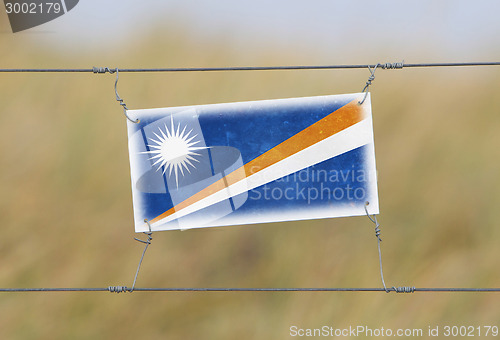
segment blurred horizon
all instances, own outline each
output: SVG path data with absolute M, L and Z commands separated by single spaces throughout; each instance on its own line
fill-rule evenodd
M 472 3 L 465 0 L 436 2 L 411 0 L 402 5 L 396 0 L 380 0 L 375 7 L 369 0 L 347 1 L 319 1 L 313 6 L 300 1 L 255 1 L 250 4 L 243 2 L 219 1 L 215 2 L 203 1 L 188 2 L 176 0 L 163 1 L 147 0 L 139 4 L 130 0 L 120 1 L 119 7 L 113 1 L 83 0 L 71 11 L 57 19 L 29 30 L 12 34 L 5 13 L 1 15 L 0 33 L 11 43 L 29 40 L 33 43 L 57 50 L 68 56 L 82 53 L 119 50 L 126 46 L 140 45 L 144 38 L 153 35 L 158 45 L 164 40 L 186 39 L 193 44 L 203 44 L 212 41 L 224 41 L 238 57 L 250 64 L 263 50 L 270 51 L 300 52 L 316 62 L 343 63 L 370 63 L 366 58 L 380 58 L 379 62 L 394 62 L 404 60 L 408 62 L 455 61 L 489 60 L 500 52 L 499 44 L 492 43 L 500 33 L 496 15 L 500 8 L 500 3 L 489 0 L 480 0 Z M 177 37 L 175 27 L 181 27 L 189 34 Z

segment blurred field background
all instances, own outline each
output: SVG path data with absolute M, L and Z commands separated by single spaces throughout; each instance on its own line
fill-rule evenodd
M 130 285 L 144 246 L 134 240 L 125 116 L 113 97 L 114 75 L 74 74 L 5 74 L 0 74 L 0 228 L 0 287 L 106 287 L 110 285 Z M 381 211 L 384 269 L 387 286 L 446 287 L 500 287 L 498 208 L 500 204 L 499 155 L 500 97 L 498 93 L 499 67 L 379 70 L 371 88 Z M 0 339 L 287 339 L 290 326 L 313 328 L 327 325 L 341 328 L 360 325 L 376 328 L 423 328 L 439 325 L 498 325 L 500 318 L 498 293 L 417 293 L 404 295 L 375 293 L 151 293 L 116 294 L 104 293 L 0 293 Z M 137 287 L 381 287 L 374 225 L 365 217 L 155 233 L 139 275 Z M 15 40 L 8 33 L 0 34 L 0 67 L 150 67 L 362 63 L 393 61 L 375 59 L 373 55 L 333 61 L 304 49 L 263 50 L 246 57 L 222 37 L 201 43 L 192 37 L 193 31 L 180 24 L 157 25 L 144 38 L 97 55 L 94 51 L 62 52 L 36 43 L 37 35 L 25 35 Z M 367 70 L 298 71 L 150 74 L 120 74 L 119 93 L 131 109 L 360 92 L 369 74 Z M 484 60 L 498 60 L 498 53 L 490 52 Z M 424 50 L 421 59 L 406 62 L 429 61 L 430 57 Z M 165 38 L 157 32 L 176 32 Z M 5 17 L 0 22 L 6 28 Z

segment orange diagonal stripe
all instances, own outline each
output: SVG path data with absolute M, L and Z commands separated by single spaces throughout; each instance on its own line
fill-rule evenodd
M 282 160 L 339 132 L 363 120 L 361 107 L 358 103 L 358 98 L 349 103 L 289 138 L 246 164 L 227 175 L 226 177 L 219 180 L 155 218 L 150 222 L 154 223 L 168 216 L 221 190 Z

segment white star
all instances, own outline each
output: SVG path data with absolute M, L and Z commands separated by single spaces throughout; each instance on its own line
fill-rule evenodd
M 150 150 L 142 153 L 152 154 L 151 160 L 155 160 L 153 166 L 158 165 L 156 172 L 163 167 L 163 174 L 169 171 L 168 175 L 171 176 L 173 171 L 178 189 L 178 185 L 179 171 L 183 177 L 185 169 L 190 174 L 190 167 L 197 168 L 192 162 L 200 162 L 194 157 L 201 156 L 196 150 L 206 149 L 206 147 L 196 147 L 195 145 L 202 142 L 200 140 L 196 140 L 197 134 L 192 135 L 192 129 L 186 132 L 187 126 L 183 127 L 182 132 L 180 122 L 175 128 L 173 120 L 173 116 L 171 116 L 171 124 L 170 129 L 165 123 L 165 130 L 159 129 L 159 133 L 154 133 L 157 139 L 150 138 L 148 139 L 156 144 L 148 144 Z

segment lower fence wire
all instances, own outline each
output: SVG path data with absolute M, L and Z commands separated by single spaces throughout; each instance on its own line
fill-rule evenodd
M 134 288 L 134 292 L 386 292 L 385 288 L 181 288 L 170 287 L 166 288 Z M 10 293 L 17 292 L 115 292 L 117 293 L 131 291 L 126 287 L 116 286 L 104 288 L 0 288 L 0 292 Z M 426 293 L 433 292 L 437 293 L 444 292 L 462 293 L 469 292 L 473 293 L 488 292 L 495 292 L 500 293 L 500 288 L 413 288 L 411 292 L 421 292 Z
M 146 252 L 152 240 L 152 233 L 150 223 L 145 220 L 149 228 L 149 232 L 144 232 L 148 240 L 134 239 L 145 244 L 145 246 L 136 271 L 133 283 L 131 288 L 124 286 L 109 286 L 106 288 L 0 288 L 0 293 L 31 292 L 109 292 L 114 293 L 131 292 L 381 292 L 390 293 L 390 292 L 403 293 L 426 292 L 424 293 L 434 292 L 438 293 L 443 292 L 465 293 L 468 292 L 474 293 L 485 292 L 500 292 L 500 288 L 429 288 L 403 287 L 395 287 L 387 288 L 385 282 L 383 273 L 381 247 L 380 226 L 375 215 L 370 216 L 367 207 L 370 203 L 366 201 L 365 208 L 366 214 L 371 221 L 375 224 L 375 235 L 377 239 L 381 280 L 384 288 L 279 288 L 236 288 L 232 287 L 224 288 L 198 288 L 194 287 L 190 288 L 178 288 L 174 287 L 158 288 L 139 288 L 135 287 L 140 269 Z
M 149 232 L 144 232 L 147 236 L 147 240 L 134 239 L 140 242 L 145 243 L 145 247 L 138 265 L 131 289 L 125 286 L 110 286 L 106 288 L 0 288 L 0 293 L 31 292 L 109 292 L 114 293 L 131 292 L 383 292 L 388 293 L 392 292 L 401 293 L 412 293 L 419 292 L 428 293 L 432 292 L 439 293 L 445 292 L 460 293 L 480 293 L 495 292 L 500 293 L 500 288 L 427 288 L 405 287 L 395 287 L 387 288 L 384 280 L 382 264 L 380 226 L 375 215 L 370 216 L 367 209 L 368 201 L 365 205 L 365 210 L 368 217 L 375 225 L 375 235 L 377 238 L 380 272 L 383 288 L 279 288 L 204 288 L 200 287 L 184 288 L 169 287 L 161 288 L 139 288 L 135 287 L 140 268 L 144 258 L 146 251 L 152 240 L 152 233 L 150 224 L 146 221 L 149 227 Z
M 380 226 L 375 215 L 370 216 L 368 210 L 369 202 L 366 202 L 364 207 L 367 216 L 375 225 L 375 235 L 377 238 L 380 272 L 383 288 L 284 288 L 236 288 L 232 287 L 224 288 L 178 288 L 174 287 L 158 288 L 137 288 L 135 287 L 140 269 L 146 252 L 152 240 L 152 233 L 151 226 L 148 220 L 145 220 L 149 228 L 149 232 L 143 232 L 147 236 L 147 240 L 134 239 L 145 244 L 135 275 L 131 288 L 124 286 L 109 286 L 106 288 L 0 288 L 0 293 L 31 292 L 109 292 L 113 293 L 132 292 L 229 292 L 383 292 L 388 293 L 392 292 L 401 293 L 428 292 L 500 292 L 500 288 L 429 288 L 403 287 L 395 287 L 387 288 L 385 282 L 383 273 L 381 247 L 380 244 L 382 240 L 380 236 L 381 233 Z

